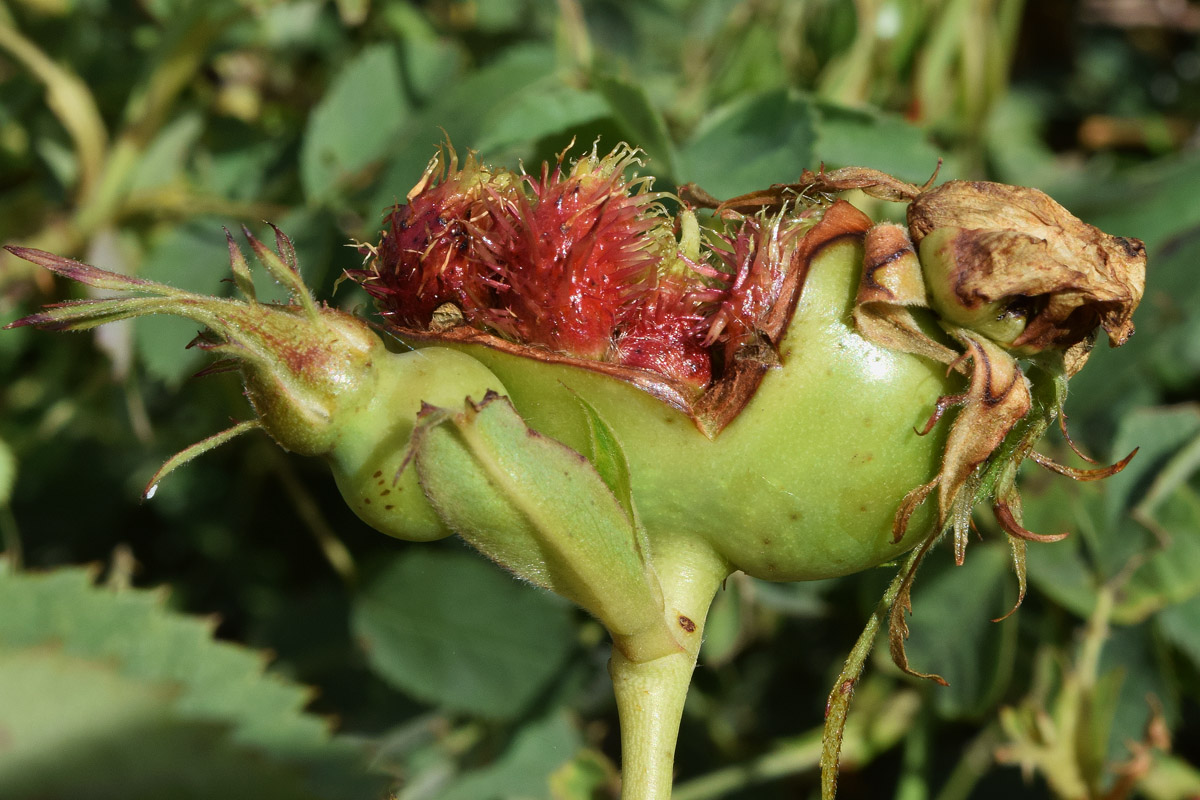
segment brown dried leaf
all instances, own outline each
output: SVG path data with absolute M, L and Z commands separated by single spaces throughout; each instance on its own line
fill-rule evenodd
M 987 182 L 951 181 L 917 196 L 908 208 L 908 220 L 912 235 L 918 246 L 931 232 L 950 229 L 938 236 L 940 256 L 952 293 L 965 311 L 1015 302 L 1030 315 L 1024 331 L 1011 344 L 1021 352 L 1031 353 L 1052 348 L 1065 349 L 1085 340 L 1097 325 L 1104 327 L 1114 347 L 1123 343 L 1133 331 L 1131 317 L 1144 291 L 1146 250 L 1140 240 L 1109 235 L 1077 218 L 1039 190 Z

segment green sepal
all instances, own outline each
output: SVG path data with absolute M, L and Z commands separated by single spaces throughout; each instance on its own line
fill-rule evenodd
M 637 636 L 639 652 L 628 657 L 642 661 L 682 649 L 666 624 L 662 593 L 657 578 L 644 557 L 636 525 L 594 465 L 581 454 L 529 428 L 506 398 L 490 392 L 479 405 L 467 400 L 462 413 L 428 406 L 422 411 L 413 438 L 412 453 L 422 487 L 443 520 L 479 551 L 520 577 L 562 595 L 596 616 L 616 636 Z

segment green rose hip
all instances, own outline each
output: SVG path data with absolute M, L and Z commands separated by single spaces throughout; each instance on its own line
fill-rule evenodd
M 315 302 L 301 281 L 290 240 L 277 232 L 275 253 L 247 234 L 257 258 L 293 295 L 288 305 L 258 303 L 246 262 L 230 237 L 231 262 L 241 301 L 202 296 L 19 247 L 9 250 L 73 280 L 138 296 L 60 304 L 13 324 L 81 330 L 118 319 L 165 312 L 194 319 L 210 329 L 197 343 L 239 367 L 256 417 L 179 453 L 153 479 L 241 432 L 261 427 L 286 449 L 326 459 L 345 500 L 368 525 L 398 538 L 425 542 L 455 533 L 517 575 L 561 594 L 594 614 L 613 635 L 612 675 L 622 722 L 624 800 L 660 800 L 670 795 L 673 744 L 712 595 L 734 569 L 768 580 L 807 580 L 849 574 L 916 550 L 890 590 L 893 653 L 902 667 L 908 589 L 919 560 L 945 531 L 962 560 L 972 508 L 986 502 L 1010 538 L 1022 589 L 1025 540 L 1050 538 L 1024 529 L 1014 475 L 1025 457 L 1078 479 L 1098 478 L 1122 468 L 1073 471 L 1036 454 L 1032 448 L 1060 413 L 1068 378 L 1082 367 L 1098 326 L 1120 345 L 1142 292 L 1145 256 L 1139 241 L 1103 235 L 1034 190 L 980 183 L 917 187 L 865 168 L 839 170 L 721 202 L 690 186 L 677 199 L 653 191 L 649 178 L 629 177 L 637 154 L 624 148 L 524 175 L 440 152 L 405 202 L 392 209 L 363 269 L 348 272 L 376 298 L 387 330 L 410 349 L 393 353 L 368 323 Z M 824 794 L 832 797 L 841 722 L 865 652 L 857 650 L 831 699 Z M 877 224 L 835 195 L 851 188 L 908 204 L 908 226 Z

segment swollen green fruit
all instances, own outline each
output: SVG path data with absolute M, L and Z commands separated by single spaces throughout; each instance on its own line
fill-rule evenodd
M 275 253 L 246 233 L 262 266 L 293 293 L 286 306 L 258 303 L 246 262 L 230 237 L 231 266 L 244 301 L 205 297 L 21 247 L 8 249 L 71 280 L 142 296 L 63 303 L 13 324 L 80 330 L 119 319 L 165 312 L 197 320 L 211 331 L 196 342 L 239 368 L 256 417 L 177 454 L 152 480 L 241 432 L 261 427 L 286 449 L 327 459 L 345 501 L 368 525 L 397 538 L 423 542 L 454 533 L 515 574 L 578 603 L 607 626 L 615 645 L 611 669 L 622 719 L 626 800 L 661 800 L 669 795 L 672 746 L 711 597 L 733 569 L 767 580 L 805 580 L 848 574 L 894 558 L 919 544 L 891 591 L 893 654 L 902 668 L 908 591 L 919 560 L 947 530 L 962 561 L 973 507 L 986 501 L 1009 538 L 1023 592 L 1025 541 L 1054 539 L 1023 528 L 1015 477 L 1025 458 L 1082 480 L 1122 469 L 1071 470 L 1034 453 L 1034 446 L 1061 411 L 1068 378 L 1084 365 L 1098 326 L 1118 345 L 1127 337 L 1144 282 L 1145 252 L 1138 241 L 1109 236 L 1077 220 L 1039 191 L 981 183 L 914 186 L 873 170 L 850 167 L 719 203 L 694 187 L 683 187 L 683 200 L 652 192 L 649 178 L 627 178 L 637 156 L 625 147 L 527 176 L 439 153 L 405 204 L 393 208 L 365 269 L 348 272 L 376 298 L 389 331 L 411 349 L 395 354 L 366 322 L 316 303 L 300 279 L 292 243 L 277 230 Z M 877 224 L 835 195 L 850 188 L 908 204 L 908 226 Z M 957 406 L 952 424 L 938 421 Z

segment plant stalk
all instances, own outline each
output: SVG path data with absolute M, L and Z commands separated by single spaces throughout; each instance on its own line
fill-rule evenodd
M 663 590 L 665 613 L 682 646 L 680 651 L 646 661 L 632 661 L 625 653 L 638 651 L 636 636 L 616 637 L 609 669 L 613 681 L 621 727 L 622 771 L 622 800 L 666 800 L 671 796 L 675 747 L 684 704 L 701 644 L 705 619 L 715 592 L 730 571 L 729 564 L 702 541 L 676 537 L 664 542 L 656 542 L 652 560 Z

